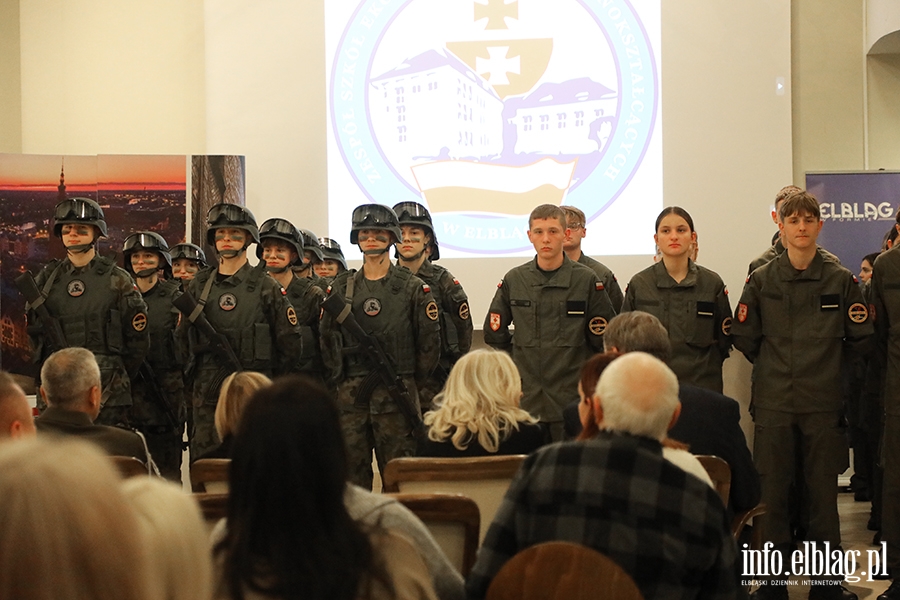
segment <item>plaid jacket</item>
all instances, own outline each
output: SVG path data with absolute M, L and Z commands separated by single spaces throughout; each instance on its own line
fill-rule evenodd
M 722 501 L 710 486 L 663 459 L 660 443 L 651 439 L 602 431 L 597 437 L 586 442 L 565 442 L 544 447 L 528 457 L 511 485 L 488 532 L 466 585 L 468 598 L 482 599 L 495 573 L 517 552 L 544 541 L 563 540 L 587 545 L 609 556 L 633 577 L 646 599 L 738 598 L 741 594 L 735 564 L 736 550 Z

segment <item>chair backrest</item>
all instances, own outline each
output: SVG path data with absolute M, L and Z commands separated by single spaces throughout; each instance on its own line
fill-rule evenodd
M 207 527 L 209 533 L 219 521 L 227 516 L 228 493 L 195 493 L 191 496 L 197 501 Z
M 449 560 L 465 578 L 474 564 L 479 541 L 480 525 L 480 514 L 477 504 L 470 498 L 456 494 L 401 494 L 391 495 L 412 512 L 424 523 Z
M 499 571 L 489 586 L 485 600 L 593 600 L 597 598 L 609 598 L 619 600 L 643 600 L 643 596 L 631 576 L 609 557 L 589 547 L 569 542 L 554 541 L 534 545 L 516 554 Z
M 704 467 L 709 475 L 714 485 L 717 492 L 722 500 L 723 504 L 727 506 L 729 501 L 731 480 L 731 472 L 729 464 L 723 459 L 712 455 L 695 455 Z
M 190 464 L 190 479 L 193 492 L 222 493 L 228 494 L 228 475 L 231 459 L 210 459 L 200 459 Z
M 135 457 L 131 456 L 110 456 L 114 463 L 120 474 L 123 478 L 127 478 L 137 476 L 149 476 L 149 471 L 147 465 L 143 462 Z
M 495 515 L 512 479 L 525 459 L 525 455 L 498 456 L 463 458 L 440 458 L 412 457 L 396 458 L 388 462 L 382 474 L 384 493 L 430 493 L 461 494 L 473 499 L 478 506 L 480 514 L 479 544 L 483 538 Z

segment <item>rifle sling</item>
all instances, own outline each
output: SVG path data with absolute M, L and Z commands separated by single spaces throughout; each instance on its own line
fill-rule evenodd
M 213 284 L 215 275 L 211 272 L 194 309 L 188 317 L 188 320 L 192 323 L 194 323 L 201 313 L 202 313 Z

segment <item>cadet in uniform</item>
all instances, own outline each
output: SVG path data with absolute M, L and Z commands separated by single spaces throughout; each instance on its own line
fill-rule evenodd
M 322 262 L 314 266 L 314 272 L 321 278 L 325 280 L 329 283 L 339 274 L 348 270 L 348 267 L 339 243 L 327 237 L 320 237 L 318 239 L 324 258 Z
M 790 565 L 789 489 L 797 463 L 794 457 L 801 453 L 809 518 L 807 540 L 821 545 L 827 541 L 833 549 L 839 548 L 841 540 L 837 501 L 837 476 L 848 467 L 848 449 L 842 421 L 841 365 L 851 345 L 864 345 L 874 331 L 853 274 L 838 264 L 824 259 L 817 250 L 816 240 L 822 225 L 818 204 L 813 196 L 801 191 L 785 199 L 780 208 L 780 228 L 786 251 L 752 273 L 747 280 L 735 315 L 734 344 L 753 363 L 752 408 L 755 424 L 754 458 L 761 477 L 762 500 L 768 508 L 763 524 L 763 538 L 781 552 L 784 566 Z M 816 585 L 810 589 L 810 598 L 857 598 L 836 585 Z M 760 598 L 787 598 L 787 589 L 781 585 L 764 585 L 756 595 Z
M 501 350 L 510 351 L 522 377 L 523 397 L 520 406 L 546 424 L 554 442 L 564 439 L 562 409 L 577 397 L 577 384 L 582 363 L 594 353 L 603 350 L 602 337 L 608 322 L 616 314 L 602 283 L 591 269 L 568 258 L 563 251 L 566 229 L 566 216 L 558 206 L 546 204 L 534 209 L 530 215 L 528 236 L 537 253 L 533 260 L 508 272 L 499 284 L 484 324 L 484 339 L 487 344 Z M 514 335 L 509 329 L 514 322 Z
M 870 283 L 878 345 L 876 356 L 885 358 L 872 363 L 884 363 L 883 412 L 883 427 L 881 461 L 883 476 L 880 497 L 873 498 L 873 515 L 875 517 L 876 503 L 880 503 L 882 540 L 887 543 L 887 562 L 892 582 L 887 591 L 878 600 L 900 600 L 900 247 L 882 253 L 875 259 Z
M 661 212 L 656 221 L 654 240 L 661 252 L 662 260 L 633 276 L 626 289 L 622 312 L 640 310 L 654 315 L 661 321 L 668 332 L 672 346 L 672 353 L 669 365 L 680 381 L 723 393 L 722 364 L 730 352 L 732 316 L 724 282 L 718 274 L 693 262 L 689 257 L 695 236 L 693 221 L 688 213 L 680 207 L 668 207 Z
M 616 278 L 612 271 L 602 263 L 584 254 L 581 248 L 582 241 L 586 236 L 586 217 L 582 210 L 572 206 L 560 206 L 566 216 L 568 232 L 563 247 L 566 254 L 570 259 L 594 270 L 606 290 L 614 309 L 620 311 L 623 303 L 624 297 Z
M 146 358 L 147 367 L 142 365 L 139 375 L 134 382 L 133 394 L 134 400 L 132 411 L 133 423 L 145 436 L 151 454 L 164 477 L 177 482 L 181 482 L 182 441 L 185 417 L 184 381 L 182 367 L 184 361 L 176 342 L 175 332 L 180 312 L 171 303 L 180 292 L 180 281 L 173 279 L 159 280 L 160 270 L 169 275 L 171 271 L 171 262 L 166 241 L 160 234 L 143 230 L 126 237 L 123 247 L 125 269 L 133 275 L 147 307 L 150 348 Z
M 295 276 L 291 268 L 304 261 L 304 251 L 303 234 L 287 220 L 276 218 L 265 221 L 259 228 L 260 243 L 257 247 L 257 255 L 265 264 L 266 271 L 287 291 L 288 298 L 296 313 L 302 337 L 302 350 L 291 367 L 292 372 L 307 374 L 323 383 L 324 379 L 318 329 L 321 303 L 325 293 L 308 278 Z
M 201 271 L 185 288 L 202 307 L 202 312 L 217 333 L 225 338 L 244 369 L 257 371 L 270 376 L 288 372 L 292 361 L 301 351 L 301 341 L 297 315 L 280 285 L 266 274 L 264 263 L 253 268 L 247 260 L 246 251 L 250 244 L 259 242 L 258 228 L 252 213 L 240 205 L 222 203 L 213 206 L 207 214 L 207 243 L 217 249 L 218 265 Z M 213 350 L 213 341 L 205 339 L 190 315 L 183 315 L 181 326 L 185 328 L 195 366 L 191 385 L 195 432 L 191 441 L 191 456 L 197 457 L 219 444 L 214 426 L 214 415 L 221 383 L 235 369 Z
M 418 386 L 431 374 L 440 356 L 439 310 L 427 284 L 407 270 L 390 264 L 389 250 L 401 237 L 397 216 L 388 206 L 367 204 L 356 208 L 352 215 L 351 243 L 358 244 L 364 256 L 363 268 L 340 274 L 329 288 L 329 294 L 338 294 L 351 305 L 353 315 L 365 332 L 375 337 L 406 386 L 418 409 Z M 341 327 L 329 313 L 325 311 L 320 324 L 323 355 L 330 383 L 336 386 L 343 428 L 347 443 L 352 482 L 371 490 L 372 478 L 371 455 L 374 448 L 380 470 L 391 458 L 414 455 L 417 441 L 410 435 L 411 427 L 375 371 L 373 363 L 364 352 L 355 338 Z
M 307 229 L 299 229 L 302 236 L 304 260 L 293 267 L 294 274 L 299 277 L 310 279 L 314 285 L 318 287 L 323 291 L 327 290 L 328 282 L 315 273 L 315 267 L 324 262 L 324 255 L 323 250 L 317 238 L 313 232 Z
M 467 295 L 457 279 L 445 268 L 434 263 L 439 257 L 439 248 L 430 214 L 423 205 L 413 202 L 402 202 L 392 207 L 399 219 L 402 239 L 395 246 L 399 266 L 404 266 L 428 285 L 440 310 L 441 336 L 441 357 L 437 367 L 432 375 L 419 390 L 421 404 L 428 410 L 435 395 L 440 392 L 454 363 L 471 348 L 473 329 Z
M 111 260 L 96 253 L 95 245 L 99 238 L 108 236 L 104 212 L 95 201 L 87 198 L 74 198 L 61 201 L 55 208 L 53 234 L 63 240 L 67 253 L 66 258 L 53 261 L 44 267 L 35 278 L 50 316 L 59 322 L 67 346 L 83 347 L 93 352 L 100 367 L 102 384 L 101 411 L 95 423 L 110 425 L 127 423 L 132 402 L 131 377 L 135 375 L 148 350 L 147 308 L 130 275 Z M 29 332 L 34 361 L 40 365 L 52 352 L 50 339 L 33 306 L 28 305 Z
M 181 243 L 171 247 L 169 252 L 172 262 L 172 277 L 182 282 L 186 282 L 192 280 L 200 270 L 208 267 L 204 251 L 197 245 L 190 243 Z

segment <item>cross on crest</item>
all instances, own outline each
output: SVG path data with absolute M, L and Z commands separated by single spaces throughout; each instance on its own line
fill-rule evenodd
M 509 46 L 495 46 L 493 47 L 488 47 L 489 58 L 476 57 L 476 72 L 483 76 L 487 75 L 488 83 L 492 85 L 505 85 L 509 84 L 508 73 L 520 74 L 520 56 L 507 57 Z
M 478 21 L 486 18 L 488 19 L 485 29 L 489 30 L 508 29 L 505 18 L 518 19 L 518 0 L 487 0 L 487 3 L 474 2 L 474 21 Z

